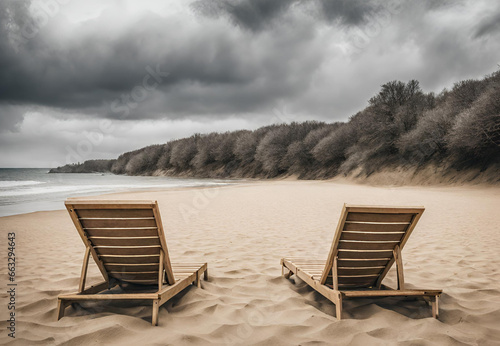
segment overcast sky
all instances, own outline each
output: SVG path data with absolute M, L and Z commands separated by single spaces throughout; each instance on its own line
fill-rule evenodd
M 330 122 L 343 121 L 366 106 L 368 100 L 388 81 L 418 79 L 424 90 L 438 92 L 462 79 L 479 78 L 498 69 L 500 46 L 500 2 L 495 0 L 439 1 L 291 0 L 105 1 L 91 0 L 44 0 L 29 2 L 7 0 L 0 3 L 0 167 L 50 167 L 93 158 L 114 158 L 123 152 L 201 132 L 253 129 L 276 122 L 314 120 Z

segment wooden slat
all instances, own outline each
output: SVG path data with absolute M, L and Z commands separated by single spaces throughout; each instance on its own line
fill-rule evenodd
M 343 231 L 340 240 L 347 240 L 370 241 L 397 241 L 399 242 L 404 234 L 404 232 L 369 232 Z
M 388 206 L 375 206 L 357 205 L 353 205 L 345 204 L 345 208 L 347 212 L 352 213 L 350 212 L 363 213 L 380 213 L 384 214 L 389 213 L 400 213 L 398 214 L 405 213 L 422 213 L 425 208 L 421 206 L 413 207 Z
M 126 280 L 121 280 L 128 283 L 129 283 L 151 286 L 157 286 L 158 280 L 156 279 L 130 279 Z
M 156 281 L 158 277 L 158 272 L 156 271 L 152 271 L 154 272 L 145 272 L 141 273 L 135 272 L 126 273 L 120 272 L 110 272 L 108 273 L 110 277 L 113 277 L 124 281 L 135 280 L 153 280 L 156 284 Z
M 407 222 L 409 223 L 412 219 L 414 214 L 410 213 L 397 214 L 391 213 L 368 213 L 350 212 L 347 217 L 346 221 L 353 221 L 376 222 Z
M 357 277 L 345 277 L 339 276 L 338 279 L 338 284 L 341 285 L 347 284 L 366 285 L 375 283 L 377 276 Z
M 160 247 L 127 247 L 129 248 L 121 247 L 117 247 L 113 248 L 109 247 L 95 247 L 96 251 L 99 256 L 106 255 L 139 255 L 158 254 L 159 256 Z
M 400 290 L 402 291 L 394 290 L 366 290 L 362 291 L 342 291 L 342 294 L 348 297 L 381 297 L 402 296 L 438 296 L 443 292 L 440 290 Z
M 81 218 L 123 218 L 154 217 L 153 213 L 151 209 L 80 209 L 76 211 L 80 219 Z
M 122 263 L 120 264 L 127 263 L 133 264 L 150 263 L 159 263 L 159 250 L 158 253 L 153 255 L 134 256 L 126 255 L 101 255 L 100 257 L 106 266 L 110 263 Z
M 373 288 L 374 286 L 375 285 L 371 283 L 369 284 L 365 284 L 347 285 L 339 285 L 339 291 L 343 292 L 345 290 L 353 290 L 362 289 L 369 290 Z
M 338 248 L 341 249 L 366 250 L 393 250 L 394 248 L 399 242 L 395 241 L 389 242 L 378 242 L 350 241 L 346 240 L 344 241 L 340 240 Z
M 293 263 L 296 264 L 298 266 L 299 266 L 304 269 L 311 268 L 324 268 L 324 263 L 322 264 L 301 264 Z
M 75 293 L 73 294 L 60 295 L 58 299 L 76 301 L 110 300 L 140 300 L 155 299 L 158 297 L 158 293 L 140 293 L 118 294 L 91 294 L 87 295 Z
M 96 294 L 105 290 L 110 289 L 111 289 L 116 286 L 116 283 L 110 283 L 105 281 L 98 284 L 93 285 L 85 289 L 84 291 L 80 292 L 82 295 L 91 294 Z
M 206 263 L 197 262 L 199 263 L 193 262 L 187 262 L 183 263 L 171 263 L 172 267 L 195 267 L 199 268 L 203 266 Z
M 152 227 L 148 228 L 131 228 L 125 229 L 123 228 L 119 229 L 105 228 L 101 229 L 97 228 L 91 229 L 86 229 L 85 232 L 88 236 L 109 237 L 133 237 L 138 236 L 136 237 L 154 236 L 158 236 L 158 231 L 156 227 Z
M 357 267 L 378 266 L 386 266 L 389 260 L 390 259 L 365 259 L 361 260 L 351 259 L 340 259 L 339 257 L 339 266 L 342 267 Z
M 380 274 L 381 272 L 385 267 L 339 267 L 338 270 L 338 274 L 339 276 L 348 275 L 353 275 L 372 274 Z
M 193 274 L 195 272 L 191 272 L 189 273 L 175 273 L 176 275 L 176 281 L 182 280 L 182 279 L 187 277 Z
M 65 201 L 65 205 L 68 207 L 81 210 L 86 209 L 150 209 L 154 207 L 156 201 L 142 200 L 87 200 L 73 199 L 69 199 Z
M 91 242 L 95 246 L 139 246 L 156 245 L 160 245 L 159 238 L 157 237 L 133 237 L 128 238 L 120 237 L 116 238 L 110 237 L 90 237 Z
M 363 259 L 373 259 L 388 258 L 392 258 L 392 250 L 386 251 L 378 251 L 374 250 L 370 251 L 350 251 L 343 249 L 344 250 L 339 250 L 339 260 L 346 258 Z
M 326 260 L 287 260 L 287 261 L 298 264 L 303 265 L 314 265 L 325 264 L 326 262 Z
M 177 276 L 181 277 L 186 276 L 193 275 L 191 274 L 196 273 L 196 271 L 191 271 L 187 272 L 174 272 L 174 275 L 175 273 L 177 280 L 178 278 Z
M 154 218 L 142 218 L 128 219 L 119 218 L 115 219 L 79 219 L 84 229 L 93 228 L 123 228 L 146 227 L 156 227 L 156 222 Z
M 311 277 L 316 277 L 322 275 L 322 271 L 302 271 L 306 273 Z M 333 271 L 333 267 L 332 265 L 332 269 Z
M 390 224 L 384 223 L 372 223 L 350 222 L 346 222 L 343 229 L 345 231 L 359 231 L 382 232 L 401 232 L 407 229 L 409 224 L 403 223 L 394 223 Z
M 105 264 L 105 266 L 108 271 L 109 272 L 113 271 L 114 272 L 135 272 L 154 271 L 158 271 L 159 264 L 158 263 L 146 264 L 124 264 L 119 263 L 115 264 Z

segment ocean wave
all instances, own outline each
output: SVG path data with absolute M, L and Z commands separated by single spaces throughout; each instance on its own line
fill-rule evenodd
M 46 182 L 38 181 L 27 180 L 25 181 L 19 181 L 15 180 L 13 181 L 0 181 L 0 188 L 6 188 L 22 186 L 36 185 L 40 184 L 44 184 Z
M 63 193 L 73 192 L 78 194 L 105 192 L 109 192 L 131 190 L 145 190 L 157 188 L 193 187 L 207 186 L 215 186 L 226 185 L 226 183 L 210 182 L 183 182 L 181 183 L 178 182 L 174 183 L 150 184 L 134 184 L 98 185 L 76 185 L 54 186 L 35 187 L 16 190 L 6 190 L 0 191 L 0 197 L 7 197 L 22 196 L 46 194 Z
M 83 186 L 52 186 L 50 187 L 36 187 L 27 189 L 17 190 L 8 190 L 0 191 L 0 197 L 7 197 L 20 196 L 35 195 L 56 193 L 67 192 L 73 192 L 82 191 L 84 192 L 89 190 L 93 190 L 95 188 Z

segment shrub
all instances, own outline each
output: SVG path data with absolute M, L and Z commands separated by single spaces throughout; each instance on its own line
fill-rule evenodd
M 325 165 L 340 165 L 346 158 L 347 149 L 355 143 L 356 139 L 354 135 L 354 128 L 345 123 L 339 127 L 324 138 L 316 145 L 312 151 L 312 153 L 315 159 Z
M 197 143 L 201 135 L 197 134 L 196 135 L 183 139 L 175 141 L 173 145 L 170 157 L 170 164 L 176 168 L 181 170 L 185 170 L 190 168 L 191 162 L 197 153 Z
M 500 83 L 495 83 L 488 88 L 474 103 L 470 108 L 464 111 L 458 116 L 454 126 L 447 137 L 448 145 L 449 149 L 454 157 L 459 163 L 486 165 L 492 160 L 500 159 Z

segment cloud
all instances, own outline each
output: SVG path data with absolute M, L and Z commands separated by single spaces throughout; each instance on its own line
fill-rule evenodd
M 421 25 L 429 15 L 438 11 L 454 12 L 458 7 L 444 1 L 439 7 L 435 1 L 418 5 L 410 3 L 331 0 L 301 1 L 297 0 L 257 1 L 241 0 L 234 2 L 200 0 L 191 5 L 197 15 L 183 13 L 181 17 L 148 11 L 126 11 L 119 3 L 105 9 L 93 18 L 80 22 L 71 22 L 62 14 L 47 17 L 46 25 L 40 26 L 36 37 L 15 47 L 7 38 L 16 30 L 21 30 L 34 11 L 11 2 L 2 3 L 4 21 L 18 24 L 2 26 L 0 60 L 0 102 L 51 107 L 87 115 L 129 120 L 193 117 L 227 117 L 234 114 L 269 113 L 279 99 L 296 106 L 296 111 L 307 111 L 325 120 L 330 114 L 328 107 L 351 112 L 365 104 L 364 96 L 380 86 L 379 81 L 362 89 L 359 97 L 337 93 L 338 86 L 347 83 L 357 85 L 361 82 L 348 77 L 364 69 L 361 62 L 393 60 L 389 53 L 399 45 L 397 41 L 410 39 L 420 43 L 409 54 L 421 55 L 437 66 L 449 64 L 449 57 L 460 53 L 453 65 L 476 71 L 471 44 L 460 28 L 442 29 L 438 17 L 431 23 L 440 34 L 434 35 Z M 318 99 L 311 91 L 318 89 L 334 89 L 339 98 Z M 356 43 L 348 38 L 360 32 L 368 46 L 356 47 Z M 395 66 L 384 66 L 381 71 L 386 81 L 396 78 L 391 71 Z M 402 64 L 402 68 L 416 74 L 428 75 L 417 67 Z M 357 58 L 348 51 L 354 47 L 359 50 Z M 440 85 L 444 82 L 434 75 L 435 82 L 429 85 Z M 337 113 L 344 119 L 351 114 Z M 340 50 L 340 46 L 347 47 L 347 52 Z M 440 52 L 436 44 L 445 48 Z
M 226 16 L 232 24 L 257 32 L 262 30 L 290 8 L 298 0 L 277 0 L 273 1 L 261 0 L 255 0 L 251 1 L 245 0 L 234 1 L 224 0 L 198 0 L 190 5 L 196 13 L 210 18 L 217 19 L 222 16 Z
M 232 24 L 254 32 L 259 32 L 265 29 L 272 27 L 273 23 L 280 20 L 290 20 L 290 11 L 297 10 L 307 13 L 317 19 L 323 20 L 328 23 L 338 23 L 348 26 L 364 24 L 366 15 L 380 8 L 381 4 L 376 1 L 369 2 L 361 0 L 277 0 L 273 1 L 261 0 L 240 0 L 236 1 L 224 0 L 197 0 L 190 5 L 196 13 L 209 18 L 218 19 L 225 16 Z M 289 15 L 284 19 L 283 17 Z
M 168 140 L 190 136 L 195 132 L 235 131 L 243 128 L 252 129 L 258 127 L 249 120 L 238 118 L 230 118 L 212 121 L 205 119 L 194 120 L 190 119 L 137 121 L 133 120 L 117 120 L 107 121 L 102 119 L 82 117 L 75 117 L 71 119 L 62 119 L 59 114 L 49 114 L 46 109 L 43 113 L 32 111 L 26 113 L 16 132 L 6 132 L 0 136 L 0 145 L 2 152 L 0 159 L 0 167 L 55 167 L 71 163 L 82 162 L 89 159 L 107 159 L 116 158 L 119 154 L 153 144 L 164 143 Z
M 326 20 L 331 21 L 339 20 L 343 24 L 349 26 L 356 25 L 360 25 L 364 23 L 367 15 L 376 11 L 382 7 L 380 3 L 360 0 L 316 0 L 319 7 L 319 11 L 323 14 Z
M 167 7 L 160 1 L 152 0 L 105 3 L 95 0 L 62 5 L 48 10 L 43 8 L 46 1 L 32 3 L 8 0 L 0 2 L 0 145 L 18 150 L 28 157 L 27 142 L 45 149 L 47 157 L 64 154 L 64 147 L 77 137 L 78 130 L 91 128 L 102 119 L 111 119 L 118 129 L 134 128 L 141 137 L 148 121 L 164 129 L 164 135 L 146 136 L 135 141 L 116 135 L 106 135 L 114 144 L 102 152 L 115 156 L 126 150 L 176 137 L 206 130 L 230 129 L 229 122 L 248 128 L 265 125 L 275 117 L 275 108 L 283 104 L 289 120 L 343 121 L 366 106 L 367 101 L 387 81 L 417 79 L 426 91 L 438 91 L 464 78 L 478 78 L 497 69 L 500 41 L 491 39 L 497 34 L 500 8 L 492 8 L 487 0 L 431 1 L 291 0 L 198 0 L 190 4 L 183 0 L 174 1 Z M 36 113 L 55 126 L 50 139 L 26 132 Z M 171 132 L 161 126 L 178 122 Z M 68 138 L 60 136 L 58 131 L 70 134 Z
M 15 132 L 19 130 L 20 125 L 24 119 L 24 116 L 28 108 L 25 107 L 7 104 L 3 104 L 5 105 L 0 105 L 0 133 L 5 132 Z
M 500 33 L 500 11 L 496 12 L 498 13 L 495 13 L 488 18 L 483 22 L 478 25 L 477 30 L 474 37 L 479 38 L 487 35 L 494 34 L 498 34 L 499 31 Z
M 72 35 L 61 44 L 50 33 L 56 29 L 49 25 L 41 30 L 37 38 L 14 49 L 3 50 L 0 57 L 3 62 L 0 72 L 0 102 L 12 102 L 84 110 L 88 113 L 101 114 L 114 118 L 139 119 L 167 117 L 176 118 L 190 114 L 219 114 L 226 116 L 233 113 L 261 110 L 271 106 L 276 97 L 292 97 L 302 91 L 312 73 L 323 57 L 320 51 L 307 65 L 291 61 L 288 57 L 304 55 L 305 43 L 311 51 L 319 47 L 314 41 L 314 31 L 311 23 L 299 29 L 292 30 L 288 27 L 276 28 L 276 35 L 266 35 L 255 37 L 251 33 L 228 32 L 226 24 L 217 22 L 174 21 L 153 13 L 147 13 L 140 17 L 131 19 L 126 28 L 103 34 L 107 22 L 119 22 L 121 14 L 114 9 L 109 9 L 98 17 L 77 26 L 68 25 Z M 292 84 L 291 74 L 302 82 Z M 59 27 L 55 17 L 52 26 Z M 280 51 L 274 49 L 279 45 Z

